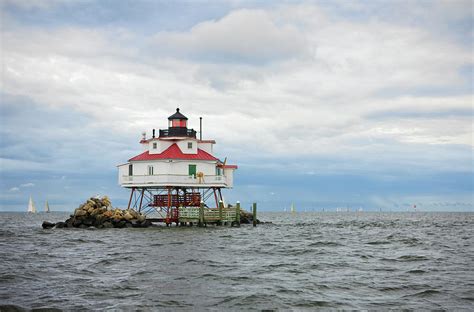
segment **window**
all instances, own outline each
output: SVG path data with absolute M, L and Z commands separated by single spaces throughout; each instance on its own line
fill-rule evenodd
M 186 124 L 186 120 L 173 119 L 171 122 L 170 127 L 184 127 L 188 126 Z
M 188 142 L 188 149 L 192 149 L 193 147 L 192 142 Z
M 155 141 L 153 144 L 153 149 L 157 149 L 157 144 Z
M 148 166 L 148 175 L 153 175 L 154 173 L 154 167 L 152 166 Z
M 129 164 L 129 169 L 128 167 L 129 171 L 128 169 L 129 173 L 129 176 L 133 176 L 133 165 L 131 164 Z
M 216 176 L 221 176 L 222 173 L 221 168 L 217 167 L 216 168 Z

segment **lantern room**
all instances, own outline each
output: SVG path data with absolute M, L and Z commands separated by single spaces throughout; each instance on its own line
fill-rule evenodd
M 175 113 L 169 117 L 168 116 L 169 124 L 169 128 L 173 128 L 177 127 L 182 128 L 187 128 L 187 122 L 188 118 L 184 116 L 184 115 L 180 113 L 179 108 L 177 108 Z
M 159 138 L 170 137 L 187 137 L 196 138 L 196 131 L 192 129 L 187 129 L 187 122 L 188 118 L 181 113 L 180 112 L 179 108 L 177 108 L 175 113 L 168 118 L 168 129 L 164 129 L 160 130 Z

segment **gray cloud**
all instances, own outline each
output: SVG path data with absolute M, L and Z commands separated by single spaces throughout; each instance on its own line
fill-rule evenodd
M 219 20 L 203 22 L 193 27 L 187 32 L 159 32 L 152 38 L 153 52 L 157 54 L 172 57 L 179 56 L 207 62 L 239 63 L 264 64 L 276 60 L 282 60 L 307 55 L 309 51 L 304 34 L 291 24 L 281 25 L 276 24 L 267 12 L 260 10 L 236 10 Z
M 6 202 L 25 195 L 19 185 L 31 180 L 37 192 L 60 188 L 70 194 L 108 187 L 121 196 L 115 187 L 115 165 L 139 152 L 138 139 L 142 130 L 166 127 L 166 117 L 178 106 L 190 119 L 190 127 L 198 127 L 198 116 L 204 116 L 204 137 L 218 140 L 216 151 L 219 157 L 229 156 L 241 166 L 268 173 L 283 167 L 288 177 L 296 172 L 306 175 L 360 173 L 378 175 L 453 171 L 472 172 L 472 120 L 461 115 L 471 110 L 472 94 L 451 91 L 469 83 L 470 75 L 460 73 L 463 68 L 472 68 L 472 51 L 454 41 L 438 36 L 426 27 L 394 23 L 377 18 L 370 19 L 344 18 L 343 14 L 335 16 L 315 5 L 289 5 L 256 10 L 249 9 L 232 11 L 217 20 L 208 19 L 175 32 L 159 28 L 154 36 L 103 27 L 68 26 L 57 28 L 9 24 L 16 17 L 12 14 L 2 32 L 4 40 L 2 48 L 0 165 L 2 169 L 1 189 L 6 191 L 2 198 Z M 422 96 L 406 91 L 426 87 Z M 270 184 L 269 178 L 260 181 Z M 68 178 L 57 182 L 65 174 Z M 152 43 L 153 49 L 143 43 Z M 16 187 L 19 191 L 7 192 Z

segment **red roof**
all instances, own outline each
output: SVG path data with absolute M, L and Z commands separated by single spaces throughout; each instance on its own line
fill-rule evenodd
M 210 143 L 214 144 L 217 142 L 214 140 L 198 140 L 198 143 Z
M 175 142 L 171 146 L 161 153 L 157 154 L 151 154 L 147 151 L 132 158 L 128 161 L 143 161 L 147 160 L 170 159 L 175 159 L 196 160 L 219 160 L 207 152 L 200 149 L 197 150 L 197 154 L 184 154 Z
M 219 164 L 218 167 L 225 169 L 236 169 L 239 167 L 236 165 L 227 165 Z

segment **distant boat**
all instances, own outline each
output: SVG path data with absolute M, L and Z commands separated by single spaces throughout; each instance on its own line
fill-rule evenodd
M 36 207 L 33 201 L 31 196 L 30 195 L 28 207 L 28 212 L 31 213 L 36 213 Z
M 292 214 L 296 213 L 296 210 L 293 203 L 292 202 L 290 210 Z
M 47 214 L 48 213 L 50 212 L 50 208 L 47 200 L 46 199 L 44 210 Z

